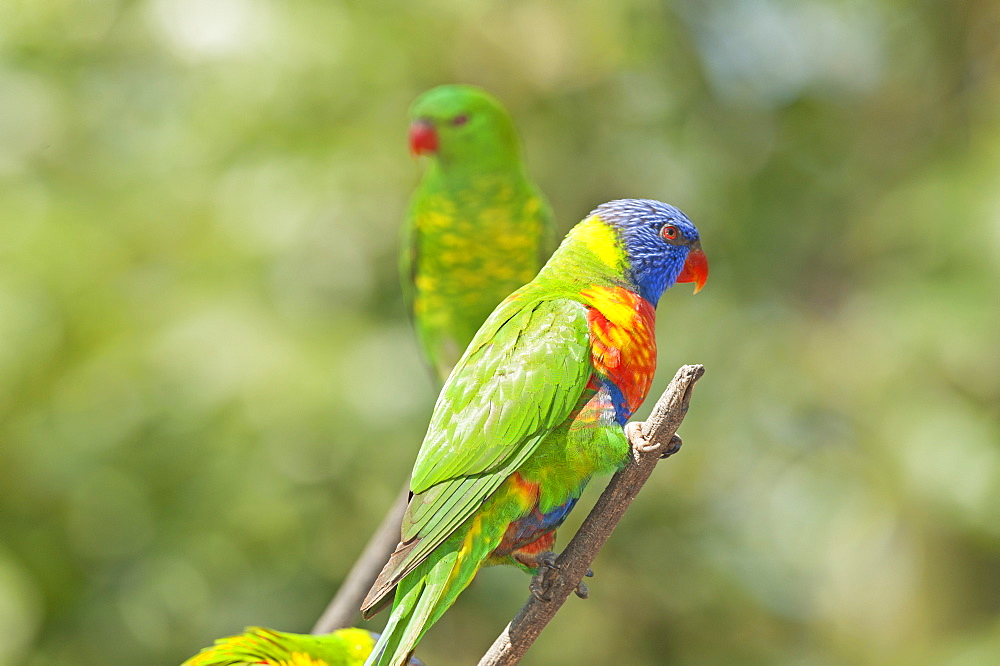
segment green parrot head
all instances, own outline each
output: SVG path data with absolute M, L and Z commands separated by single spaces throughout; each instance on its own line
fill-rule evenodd
M 436 87 L 424 93 L 415 100 L 410 109 L 409 143 L 412 154 L 430 156 L 443 170 L 468 169 L 480 172 L 520 167 L 520 151 L 518 137 L 510 115 L 497 99 L 482 89 L 470 85 L 450 84 Z

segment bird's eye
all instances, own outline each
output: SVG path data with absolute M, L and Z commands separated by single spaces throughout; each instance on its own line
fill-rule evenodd
M 661 234 L 663 238 L 669 241 L 678 240 L 680 233 L 677 227 L 672 225 L 665 225 L 661 230 Z
M 470 117 L 466 114 L 461 114 L 456 116 L 451 119 L 451 125 L 456 126 L 461 126 L 467 123 Z

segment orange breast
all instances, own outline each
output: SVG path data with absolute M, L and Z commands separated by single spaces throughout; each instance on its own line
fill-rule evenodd
M 635 293 L 620 287 L 600 287 L 582 291 L 589 304 L 588 318 L 592 349 L 592 363 L 597 373 L 610 380 L 621 393 L 629 416 L 639 407 L 648 393 L 656 369 L 655 310 L 647 301 Z

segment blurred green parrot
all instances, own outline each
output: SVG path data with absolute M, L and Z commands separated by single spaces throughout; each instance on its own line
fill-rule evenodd
M 379 636 L 362 629 L 352 628 L 341 629 L 329 634 L 316 636 L 281 632 L 259 627 L 248 627 L 243 634 L 217 640 L 213 646 L 206 648 L 183 663 L 182 666 L 362 666 Z M 419 660 L 411 658 L 409 662 L 410 666 L 422 666 Z
M 361 607 L 368 618 L 395 596 L 391 616 L 367 664 L 400 666 L 430 626 L 447 610 L 484 564 L 512 564 L 532 573 L 553 561 L 554 532 L 569 514 L 592 475 L 613 473 L 630 459 L 624 425 L 649 392 L 656 364 L 655 307 L 662 293 L 676 282 L 694 282 L 699 290 L 709 274 L 697 229 L 679 209 L 654 200 L 619 200 L 602 205 L 575 227 L 534 279 L 505 299 L 483 324 L 442 388 L 412 473 L 409 500 L 398 545 Z
M 417 97 L 410 110 L 409 146 L 415 156 L 429 156 L 429 164 L 411 201 L 404 231 L 400 268 L 404 293 L 426 358 L 439 381 L 443 382 L 484 320 L 503 299 L 534 277 L 554 245 L 551 208 L 526 174 L 516 130 L 509 114 L 496 98 L 478 87 L 454 84 L 436 87 Z

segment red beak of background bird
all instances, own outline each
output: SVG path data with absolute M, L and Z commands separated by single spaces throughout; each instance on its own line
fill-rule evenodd
M 430 154 L 434 153 L 438 147 L 438 136 L 432 124 L 424 120 L 416 120 L 411 125 L 409 129 L 409 142 L 411 154 L 415 156 Z
M 707 257 L 699 245 L 695 245 L 690 251 L 681 272 L 675 282 L 682 283 L 686 283 L 693 282 L 695 285 L 694 294 L 701 290 L 708 278 L 709 271 Z

